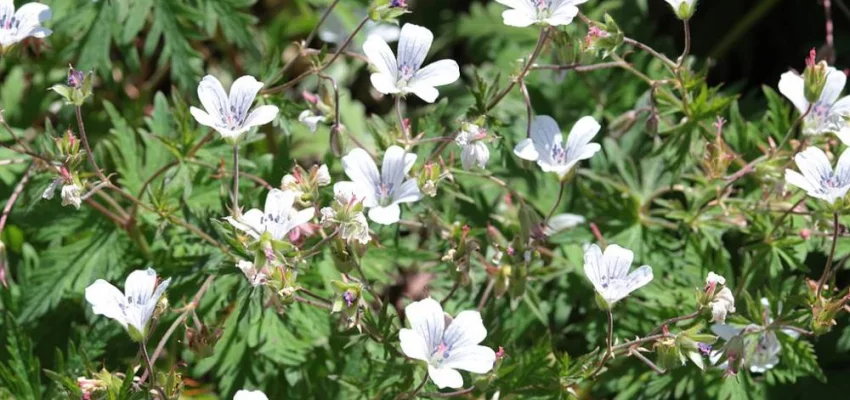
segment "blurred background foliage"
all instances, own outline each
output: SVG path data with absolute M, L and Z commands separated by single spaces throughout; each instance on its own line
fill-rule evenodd
M 73 111 L 46 89 L 65 79 L 68 63 L 96 74 L 95 98 L 84 106 L 86 125 L 99 161 L 121 186 L 157 207 L 160 213 L 139 210 L 134 229 L 116 225 L 85 204 L 79 211 L 39 197 L 52 177 L 43 172 L 33 175 L 1 236 L 7 248 L 9 288 L 0 288 L 0 396 L 22 399 L 76 397 L 75 379 L 103 369 L 122 373 L 136 358 L 136 349 L 116 323 L 91 315 L 82 290 L 99 277 L 119 284 L 130 271 L 149 266 L 174 279 L 167 296 L 175 309 L 186 305 L 209 273 L 218 275 L 196 312 L 211 334 L 209 344 L 191 342 L 182 329 L 168 344 L 158 369 L 182 373 L 185 397 L 226 399 L 243 386 L 261 388 L 272 398 L 390 398 L 417 385 L 423 370 L 397 356 L 397 329 L 388 322 L 397 317 L 392 307 L 376 314 L 383 343 L 343 327 L 323 310 L 293 303 L 281 313 L 248 284 L 225 254 L 169 221 L 180 217 L 224 241 L 228 236 L 212 221 L 226 215 L 228 181 L 219 165 L 229 164 L 229 147 L 216 139 L 191 158 L 184 155 L 206 133 L 188 114 L 188 104 L 197 104 L 196 84 L 208 72 L 226 82 L 247 73 L 271 85 L 299 75 L 312 65 L 305 56 L 281 80 L 276 71 L 299 53 L 291 43 L 308 36 L 329 0 L 51 0 L 53 34 L 42 43 L 31 43 L 0 59 L 0 105 L 9 124 L 38 149 L 51 149 L 53 137 L 75 127 Z M 736 290 L 741 316 L 758 320 L 745 298 L 782 298 L 788 319 L 806 326 L 803 279 L 820 274 L 828 249 L 827 214 L 794 215 L 783 222 L 778 240 L 771 240 L 776 215 L 763 209 L 794 204 L 789 198 L 761 199 L 781 175 L 781 165 L 744 179 L 731 207 L 711 205 L 717 185 L 701 172 L 701 155 L 716 115 L 729 120 L 723 139 L 747 161 L 759 155 L 769 136 L 781 139 L 793 120 L 791 105 L 774 91 L 780 75 L 790 67 L 800 70 L 809 48 L 817 48 L 841 70 L 850 63 L 850 21 L 843 1 L 832 0 L 836 48 L 824 48 L 824 9 L 817 0 L 703 0 L 693 20 L 692 70 L 707 71 L 707 86 L 692 84 L 699 120 L 687 126 L 660 126 L 657 136 L 647 132 L 644 114 L 629 114 L 649 103 L 649 86 L 620 68 L 565 74 L 537 70 L 526 80 L 536 115 L 552 115 L 566 132 L 584 114 L 601 120 L 603 149 L 568 186 L 560 211 L 579 214 L 598 225 L 606 240 L 634 250 L 640 262 L 654 266 L 656 281 L 615 309 L 615 334 L 624 340 L 647 333 L 664 319 L 694 311 L 694 292 L 709 270 L 724 274 Z M 633 358 L 616 359 L 598 381 L 574 385 L 579 356 L 605 344 L 605 319 L 581 270 L 582 246 L 595 238 L 585 225 L 555 237 L 529 272 L 527 291 L 521 298 L 492 299 L 483 312 L 490 347 L 504 346 L 508 356 L 495 376 L 478 381 L 483 394 L 499 391 L 503 398 L 559 398 L 571 387 L 583 398 L 802 398 L 816 395 L 842 397 L 850 388 L 850 332 L 845 316 L 829 334 L 812 341 L 784 339 L 780 364 L 766 374 L 723 379 L 721 370 L 684 367 L 660 377 Z M 438 261 L 453 245 L 439 234 L 450 223 L 468 224 L 487 258 L 494 252 L 486 229 L 492 224 L 508 241 L 520 233 L 517 211 L 504 201 L 505 190 L 478 177 L 455 174 L 455 180 L 403 216 L 423 223 L 422 229 L 403 228 L 398 242 L 393 229 L 373 226 L 383 245 L 370 249 L 362 261 L 367 275 L 397 305 L 429 294 L 443 299 L 457 278 L 452 265 Z M 412 129 L 431 137 L 451 135 L 464 117 L 474 117 L 476 74 L 486 87 L 503 86 L 537 42 L 536 30 L 504 27 L 500 16 L 505 7 L 488 0 L 408 0 L 413 13 L 401 19 L 433 29 L 436 38 L 429 59 L 453 58 L 461 65 L 462 82 L 442 88 L 440 100 L 433 106 L 408 98 Z M 312 134 L 296 120 L 304 105 L 300 90 L 317 91 L 317 81 L 311 77 L 292 90 L 262 100 L 282 107 L 282 117 L 256 135 L 244 154 L 242 169 L 275 185 L 296 164 L 328 163 L 335 181 L 344 179 L 339 161 L 328 152 L 328 127 Z M 559 189 L 555 180 L 513 157 L 510 150 L 525 135 L 525 105 L 516 90 L 489 113 L 488 128 L 500 138 L 491 146 L 490 170 L 524 196 L 541 215 L 550 209 Z M 364 62 L 345 57 L 327 71 L 340 82 L 342 122 L 357 138 L 384 147 L 388 128 L 395 124 L 391 100 L 372 91 Z M 663 0 L 591 1 L 580 10 L 594 20 L 609 12 L 627 34 L 675 58 L 683 46 L 681 25 Z M 329 280 L 340 277 L 328 253 L 313 257 L 299 275 L 299 284 L 328 297 L 334 292 Z M 469 286 L 462 286 L 445 307 L 451 313 L 476 307 L 488 278 L 482 263 L 474 262 Z M 23 174 L 25 164 L 0 166 L 0 197 L 4 203 Z M 661 64 L 637 51 L 628 57 L 637 69 L 655 78 L 664 74 Z M 344 0 L 334 13 L 353 26 L 366 1 Z M 245 206 L 261 206 L 266 190 L 249 180 L 241 188 Z M 587 28 L 578 21 L 562 30 L 573 44 L 582 41 Z M 677 99 L 660 99 L 660 114 L 673 120 Z M 171 311 L 160 320 L 151 344 L 179 314 Z M 845 268 L 850 240 L 838 244 L 839 266 Z M 174 161 L 178 163 L 143 190 L 145 180 Z M 850 283 L 850 275 L 843 268 L 836 279 L 840 288 Z M 805 226 L 817 233 L 805 241 L 797 233 Z M 432 147 L 422 146 L 416 172 Z M 17 158 L 15 153 L 0 148 L 0 159 Z M 540 63 L 566 63 L 547 54 Z M 138 234 L 151 246 L 141 251 Z M 602 61 L 582 54 L 581 62 Z

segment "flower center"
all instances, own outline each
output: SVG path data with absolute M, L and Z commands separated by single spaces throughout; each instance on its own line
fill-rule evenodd
M 385 206 L 389 205 L 392 199 L 392 194 L 395 186 L 391 183 L 383 183 L 383 182 L 376 187 L 376 197 L 378 198 L 378 202 L 381 206 Z
M 552 0 L 532 0 L 532 2 L 535 7 L 537 11 L 537 15 L 538 19 L 544 19 L 548 18 L 552 15 L 550 8 Z
M 400 86 L 406 86 L 408 82 L 413 76 L 417 70 L 416 66 L 406 63 L 401 63 L 398 68 L 398 82 Z
M 822 185 L 826 188 L 833 189 L 837 189 L 843 187 L 842 183 L 838 177 L 838 176 L 832 174 L 822 177 Z
M 551 155 L 553 162 L 557 164 L 562 165 L 566 164 L 567 155 L 566 151 L 560 143 L 555 143 L 552 148 Z
M 442 362 L 444 360 L 448 358 L 452 349 L 452 347 L 448 345 L 444 342 L 441 342 L 432 352 L 430 357 L 430 361 L 432 365 L 439 366 Z

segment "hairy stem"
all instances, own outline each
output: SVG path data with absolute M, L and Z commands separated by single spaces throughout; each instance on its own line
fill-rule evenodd
M 78 129 L 81 136 L 82 141 L 86 151 L 89 162 L 97 175 L 101 181 L 106 182 L 110 182 L 108 178 L 106 177 L 98 166 L 88 140 L 82 116 L 81 106 L 76 106 L 75 109 L 76 120 L 78 125 Z
M 833 232 L 831 249 L 823 272 L 817 283 L 817 286 L 815 290 L 815 297 L 819 297 L 822 288 L 829 278 L 831 274 L 831 270 L 833 262 L 837 244 L 840 227 L 839 220 L 839 214 L 837 211 L 833 213 Z
M 239 144 L 233 146 L 233 179 L 232 198 L 233 204 L 232 213 L 235 218 L 241 217 L 241 211 L 239 207 Z

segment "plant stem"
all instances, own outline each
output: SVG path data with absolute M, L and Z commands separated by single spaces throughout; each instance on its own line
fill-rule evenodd
M 609 62 L 587 65 L 583 65 L 578 63 L 561 65 L 536 65 L 532 66 L 531 70 L 543 70 L 564 71 L 568 71 L 570 70 L 578 72 L 584 72 L 610 68 L 622 67 L 625 62 L 619 61 L 615 61 L 613 62 Z
M 396 113 L 398 120 L 400 129 L 404 137 L 406 143 L 408 143 L 407 147 L 409 146 L 410 140 L 410 136 L 407 128 L 404 122 L 404 118 L 401 109 L 401 102 L 402 96 L 397 94 L 395 104 Z
M 275 87 L 263 90 L 261 94 L 272 94 L 281 92 L 295 85 L 306 77 L 315 73 L 322 72 L 326 69 L 343 53 L 354 37 L 370 19 L 367 15 L 361 21 L 355 29 L 340 46 L 327 62 L 323 63 L 320 67 L 306 71 L 290 81 Z
M 673 69 L 676 67 L 676 63 L 675 63 L 666 56 L 655 50 L 651 47 L 643 43 L 629 37 L 625 37 L 623 41 L 631 46 L 636 47 L 650 54 L 654 57 L 662 61 L 668 68 Z
M 635 351 L 630 353 L 630 355 L 634 356 L 643 362 L 660 375 L 664 375 L 667 371 L 659 367 L 654 363 L 648 359 L 638 351 Z
M 651 331 L 648 335 L 649 336 L 653 335 L 663 330 L 664 327 L 670 325 L 683 321 L 693 319 L 698 317 L 702 311 L 702 307 L 696 311 L 690 314 L 671 318 L 664 321 L 657 327 Z
M 610 306 L 607 311 L 608 322 L 606 342 L 606 351 L 599 363 L 595 369 L 590 375 L 590 377 L 594 377 L 600 372 L 604 365 L 606 361 L 610 358 L 613 353 L 613 315 Z
M 408 398 L 412 399 L 416 397 L 416 396 L 424 387 L 428 380 L 428 375 L 425 375 L 425 376 L 422 381 L 408 396 Z
M 481 299 L 478 304 L 477 309 L 479 312 L 483 310 L 495 286 L 496 280 L 492 278 L 490 278 L 485 289 Z
M 684 31 L 685 43 L 683 52 L 679 59 L 678 66 L 680 69 L 684 65 L 686 57 L 689 55 L 691 47 L 691 33 L 690 29 L 689 20 L 683 20 Z
M 526 108 L 527 120 L 527 131 L 526 129 L 527 136 L 525 137 L 530 138 L 531 136 L 531 130 L 533 111 L 532 106 L 529 94 L 526 85 L 524 81 L 520 81 L 519 86 L 520 84 L 520 90 L 523 96 Z
M 777 150 L 781 149 L 789 140 L 796 128 L 804 119 L 811 111 L 813 107 L 813 104 L 809 104 L 805 112 L 800 115 L 795 121 L 789 129 L 782 141 L 777 148 Z
M 162 400 L 167 399 L 167 397 L 161 388 L 156 385 L 156 377 L 154 373 L 153 365 L 147 351 L 145 342 L 143 339 L 140 343 L 141 352 L 146 366 L 146 370 L 142 377 L 150 376 L 151 378 L 149 384 L 149 390 L 153 391 L 155 390 L 160 396 Z M 139 384 L 143 384 L 146 380 L 141 378 Z
M 556 201 L 546 218 L 546 222 L 550 221 L 549 220 L 553 215 L 562 201 L 563 195 L 565 191 L 566 182 L 565 180 L 561 182 L 558 197 Z
M 81 136 L 82 141 L 86 151 L 88 160 L 92 167 L 95 171 L 100 180 L 104 182 L 110 182 L 108 178 L 106 177 L 98 166 L 95 160 L 94 155 L 90 146 L 87 136 L 84 124 L 82 117 L 81 107 L 76 105 L 75 109 L 75 113 L 79 132 Z
M 515 79 L 510 82 L 508 86 L 499 93 L 486 107 L 484 111 L 487 112 L 496 106 L 512 89 L 519 81 L 523 80 L 530 70 L 534 62 L 540 54 L 544 46 L 548 36 L 548 27 L 544 27 L 541 31 L 535 48 L 519 75 Z
M 234 145 L 233 152 L 233 183 L 232 196 L 233 206 L 232 213 L 235 219 L 241 217 L 241 211 L 239 207 L 239 144 Z
M 31 162 L 29 166 L 25 170 L 20 181 L 16 186 L 3 209 L 2 214 L 0 217 L 0 233 L 2 233 L 12 209 L 22 192 L 30 178 L 30 176 L 34 163 Z
M 839 219 L 839 214 L 836 210 L 833 214 L 833 239 L 831 249 L 823 272 L 817 283 L 817 286 L 815 290 L 815 297 L 819 297 L 821 289 L 828 279 L 831 274 L 831 269 L 833 262 L 837 244 L 838 236 L 840 228 Z

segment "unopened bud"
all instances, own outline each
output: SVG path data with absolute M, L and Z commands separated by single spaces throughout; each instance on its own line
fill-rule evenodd
M 819 101 L 827 82 L 827 75 L 831 72 L 826 61 L 816 62 L 816 49 L 811 49 L 809 57 L 806 61 L 806 67 L 803 74 L 804 84 L 804 93 L 806 98 L 809 103 L 815 103 Z

